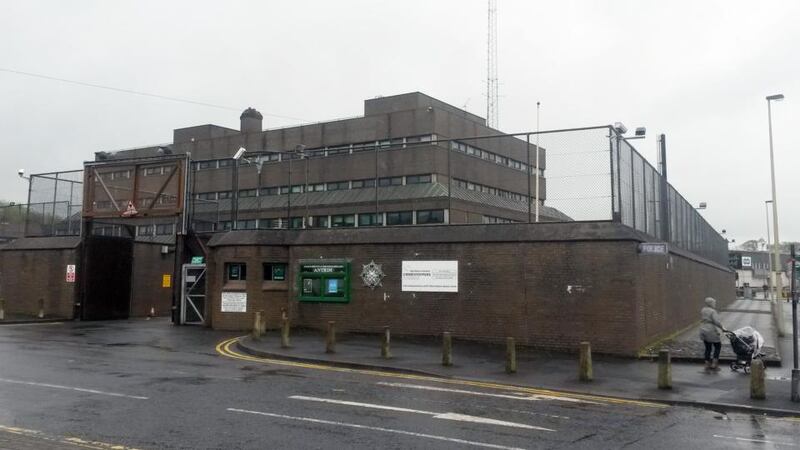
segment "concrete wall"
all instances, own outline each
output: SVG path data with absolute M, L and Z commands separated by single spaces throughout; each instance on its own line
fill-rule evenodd
M 66 265 L 79 264 L 80 247 L 78 238 L 26 238 L 12 242 L 0 251 L 0 296 L 5 299 L 6 314 L 13 315 L 36 316 L 39 311 L 39 299 L 44 299 L 44 308 L 45 316 L 72 319 L 74 314 L 74 304 L 77 298 L 78 283 L 66 283 Z M 79 267 L 77 275 L 81 276 Z
M 328 320 L 334 320 L 341 331 L 378 332 L 387 324 L 398 334 L 435 335 L 447 330 L 462 338 L 494 341 L 513 335 L 521 344 L 551 349 L 574 350 L 583 339 L 591 341 L 596 352 L 630 354 L 661 335 L 682 328 L 697 319 L 704 296 L 718 297 L 721 307 L 734 299 L 732 271 L 684 252 L 661 256 L 638 254 L 637 245 L 645 236 L 617 223 L 584 224 L 482 225 L 362 230 L 357 234 L 341 230 L 284 232 L 233 232 L 211 241 L 209 297 L 214 329 L 249 329 L 253 311 L 264 308 L 269 325 L 277 326 L 282 306 L 288 308 L 295 326 L 322 328 Z M 346 259 L 352 262 L 352 300 L 345 304 L 296 302 L 298 260 Z M 459 260 L 459 293 L 402 292 L 401 287 L 401 265 L 403 260 Z M 247 262 L 249 279 L 243 284 L 254 306 L 245 313 L 220 313 L 220 290 L 237 288 L 223 285 L 225 262 Z M 290 284 L 276 293 L 261 290 L 261 262 L 288 262 Z M 359 278 L 362 265 L 374 260 L 386 274 L 382 287 L 371 290 Z

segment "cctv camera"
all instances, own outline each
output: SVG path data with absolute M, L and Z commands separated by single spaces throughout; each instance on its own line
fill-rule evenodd
M 18 174 L 20 177 L 24 176 L 25 172 L 25 169 L 19 169 L 18 172 Z
M 243 156 L 246 151 L 247 150 L 243 147 L 240 147 L 233 157 L 234 160 L 239 160 Z
M 627 133 L 628 130 L 626 126 L 620 122 L 616 122 L 614 125 L 614 129 L 620 134 L 624 134 Z

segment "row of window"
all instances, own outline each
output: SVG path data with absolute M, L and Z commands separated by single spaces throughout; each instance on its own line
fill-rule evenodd
M 491 162 L 514 169 L 526 172 L 534 173 L 534 168 L 532 165 L 529 170 L 528 164 L 508 157 L 467 144 L 457 141 L 450 141 L 450 149 Z M 540 168 L 539 175 L 543 177 L 544 173 Z
M 161 194 L 158 198 L 154 205 L 173 205 L 177 202 L 177 198 L 175 195 L 165 194 Z M 93 201 L 93 206 L 95 210 L 109 210 L 114 209 L 113 201 L 108 200 Z M 136 208 L 147 208 L 153 200 L 153 197 L 142 197 L 137 199 Z M 117 204 L 120 208 L 124 209 L 130 200 L 122 199 L 117 200 Z
M 127 180 L 131 178 L 132 172 L 129 168 L 128 170 L 123 170 L 100 173 L 99 175 L 104 181 Z M 145 176 L 158 176 L 167 175 L 171 173 L 173 166 L 157 166 L 153 167 L 145 167 L 142 173 Z M 96 183 L 100 181 L 96 179 Z
M 368 151 L 373 151 L 377 148 L 384 149 L 393 147 L 400 148 L 432 142 L 436 141 L 436 135 L 421 135 L 408 137 L 374 141 L 370 141 L 351 144 L 347 144 L 308 149 L 305 150 L 305 154 L 310 157 L 324 157 Z M 229 167 L 233 165 L 233 159 L 220 159 L 218 160 L 210 160 L 195 162 L 195 170 L 205 170 Z M 286 152 L 284 153 L 269 153 L 261 156 L 265 162 L 277 162 L 292 159 L 298 159 L 300 156 L 296 153 Z
M 262 281 L 285 281 L 287 274 L 287 263 L 262 263 Z M 247 263 L 225 263 L 225 281 L 243 281 L 247 280 Z
M 517 201 L 526 202 L 529 196 L 521 194 L 513 192 L 468 181 L 454 178 L 453 181 L 456 186 L 470 190 L 472 190 L 511 199 Z
M 445 214 L 443 209 L 433 210 L 400 211 L 373 213 L 345 214 L 305 217 L 292 217 L 290 228 L 336 228 L 381 226 L 385 224 L 390 226 L 399 225 L 420 225 L 445 223 Z M 263 218 L 259 219 L 240 219 L 237 223 L 237 229 L 244 230 L 286 228 L 289 222 L 286 218 Z M 231 230 L 233 226 L 232 221 L 220 221 L 218 226 L 212 222 L 197 222 L 193 224 L 195 230 L 200 232 L 223 231 Z M 309 220 L 305 224 L 304 219 Z
M 333 182 L 304 185 L 295 185 L 291 186 L 291 193 L 296 194 L 306 192 L 315 192 L 332 191 L 367 188 L 375 188 L 375 178 Z M 431 174 L 414 175 L 389 177 L 383 177 L 378 179 L 378 185 L 382 187 L 408 185 L 417 184 L 426 184 L 435 181 L 435 176 Z M 260 192 L 256 189 L 244 189 L 239 191 L 239 198 L 263 196 L 284 195 L 290 192 L 289 186 L 275 186 L 261 188 Z M 220 191 L 216 192 L 195 193 L 195 198 L 202 200 L 218 200 L 231 198 L 233 191 Z
M 515 221 L 511 219 L 503 218 L 494 216 L 484 215 L 483 218 L 482 222 L 486 224 L 507 223 L 514 223 Z
M 171 223 L 169 224 L 157 224 L 143 225 L 137 226 L 136 231 L 136 235 L 141 237 L 144 236 L 156 236 L 173 235 L 175 232 L 175 225 Z

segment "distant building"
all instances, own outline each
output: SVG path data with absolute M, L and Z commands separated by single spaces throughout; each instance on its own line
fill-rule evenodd
M 751 298 L 764 298 L 770 283 L 769 278 L 770 264 L 770 260 L 772 253 L 764 251 L 731 251 L 729 254 L 729 266 L 736 271 L 736 281 L 737 295 L 742 297 Z M 788 291 L 790 279 L 786 272 L 787 265 L 790 258 L 789 254 L 780 254 L 781 266 L 781 279 L 784 292 Z

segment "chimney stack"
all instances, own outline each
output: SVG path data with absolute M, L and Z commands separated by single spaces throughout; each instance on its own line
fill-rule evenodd
M 263 118 L 262 114 L 252 107 L 248 107 L 240 116 L 240 129 L 241 133 L 253 133 L 262 131 L 262 122 Z

